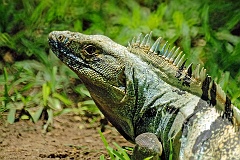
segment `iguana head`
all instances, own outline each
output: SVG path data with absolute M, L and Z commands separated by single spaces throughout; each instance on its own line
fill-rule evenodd
M 80 33 L 71 32 L 67 31 L 54 31 L 49 34 L 49 43 L 52 50 L 63 63 L 64 63 L 77 73 L 77 74 L 81 79 L 91 90 L 95 90 L 92 86 L 97 86 L 103 88 L 110 88 L 106 86 L 109 86 L 117 90 L 117 92 L 122 92 L 120 99 L 124 94 L 124 90 L 125 84 L 123 75 L 124 69 L 124 65 L 123 54 L 116 54 L 121 51 L 117 51 L 125 48 L 119 48 L 121 46 L 113 42 L 112 40 L 105 36 L 97 35 L 88 36 Z
M 125 73 L 124 75 L 126 61 L 125 57 L 124 52 L 128 52 L 126 48 L 114 42 L 109 38 L 105 36 L 97 35 L 86 35 L 79 33 L 67 31 L 54 31 L 49 34 L 49 44 L 51 48 L 54 53 L 58 58 L 75 72 L 83 82 L 89 91 L 92 97 L 99 108 L 103 113 L 110 121 L 121 132 L 122 128 L 119 126 L 123 126 L 127 127 L 123 130 L 131 130 L 130 122 L 123 121 L 125 119 L 130 121 L 130 118 L 123 112 L 129 112 L 123 107 L 125 102 L 127 101 L 123 101 L 125 94 L 126 84 Z M 130 139 L 127 135 L 125 135 L 125 138 Z M 118 114 L 122 111 L 122 115 Z M 126 134 L 122 132 L 123 135 Z

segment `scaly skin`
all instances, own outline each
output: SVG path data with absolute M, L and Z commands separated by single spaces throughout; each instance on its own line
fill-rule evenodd
M 54 31 L 49 34 L 49 43 L 52 50 L 60 60 L 72 69 L 79 77 L 86 86 L 96 104 L 102 112 L 107 118 L 127 140 L 137 144 L 134 151 L 133 159 L 142 159 L 152 155 L 155 159 L 162 154 L 162 158 L 169 159 L 170 145 L 170 140 L 173 147 L 173 159 L 238 159 L 240 156 L 240 136 L 238 128 L 240 120 L 240 112 L 236 107 L 232 105 L 230 100 L 216 83 L 207 75 L 204 68 L 200 71 L 199 64 L 194 71 L 191 65 L 186 68 L 182 54 L 174 48 L 170 51 L 167 44 L 159 49 L 160 38 L 150 47 L 151 33 L 142 40 L 138 39 L 129 44 L 128 48 L 120 45 L 114 42 L 106 36 L 98 35 L 85 35 L 80 33 L 65 31 Z M 161 147 L 163 147 L 163 153 L 161 153 Z

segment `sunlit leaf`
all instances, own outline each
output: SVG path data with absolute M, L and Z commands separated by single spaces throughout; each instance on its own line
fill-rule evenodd
M 109 155 L 112 160 L 114 160 L 114 156 L 111 150 L 111 147 L 110 149 L 108 143 L 106 139 L 100 130 L 98 131 L 103 142 L 105 147 L 107 148 Z
M 13 107 L 11 109 L 10 107 L 7 117 L 7 121 L 11 124 L 13 124 L 15 120 L 16 109 L 17 108 Z
M 75 109 L 69 108 L 65 108 L 57 112 L 54 112 L 54 116 L 57 116 L 65 114 L 71 112 L 75 112 L 73 110 Z
M 28 115 L 22 115 L 21 118 L 22 120 L 26 120 L 30 119 Z
M 183 13 L 178 11 L 175 11 L 173 14 L 173 21 L 175 24 L 177 28 L 181 30 L 184 19 Z
M 62 109 L 61 104 L 59 100 L 60 99 L 52 98 L 54 97 L 49 97 L 48 100 L 48 107 L 49 107 L 54 110 L 61 110 Z
M 126 160 L 130 160 L 130 158 L 124 149 L 117 144 L 118 143 L 113 142 L 113 143 L 117 148 L 119 153 L 121 153 L 121 155 L 122 159 Z
M 100 158 L 100 160 L 105 160 L 105 159 L 104 155 L 102 155 L 98 158 Z
M 47 102 L 50 94 L 50 87 L 46 84 L 48 83 L 44 83 L 42 87 L 43 101 L 44 106 L 47 106 Z
M 42 114 L 44 107 L 39 107 L 39 108 L 36 112 L 31 114 L 32 118 L 35 124 L 37 122 Z
M 51 95 L 54 97 L 58 99 L 66 105 L 72 105 L 73 103 L 70 99 L 58 93 L 55 92 Z

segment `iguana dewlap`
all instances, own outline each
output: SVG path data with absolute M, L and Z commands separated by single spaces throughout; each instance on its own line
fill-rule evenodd
M 133 153 L 133 159 L 142 159 L 145 157 L 152 156 L 156 159 L 161 155 L 168 160 L 171 142 L 173 149 L 173 159 L 179 159 L 183 160 L 190 159 L 240 159 L 240 133 L 238 128 L 240 123 L 240 111 L 234 106 L 218 84 L 213 81 L 210 76 L 206 75 L 206 70 L 198 65 L 193 71 L 191 63 L 187 68 L 185 65 L 184 55 L 176 48 L 169 49 L 168 42 L 161 46 L 161 38 L 157 39 L 153 45 L 150 44 L 151 37 L 151 33 L 146 35 L 142 40 L 140 36 L 132 41 L 127 48 L 114 42 L 108 37 L 101 35 L 85 35 L 80 33 L 67 31 L 54 31 L 49 34 L 49 43 L 52 50 L 58 58 L 75 72 L 86 86 L 97 106 L 107 118 L 127 140 L 137 143 Z M 161 153 L 162 146 L 164 152 Z

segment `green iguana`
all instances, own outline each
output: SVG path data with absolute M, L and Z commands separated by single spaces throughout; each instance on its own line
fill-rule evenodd
M 152 155 L 154 159 L 163 158 L 168 159 L 170 151 L 170 142 L 172 146 L 173 159 L 179 159 L 183 160 L 190 159 L 196 159 L 200 160 L 211 159 L 240 159 L 240 133 L 239 129 L 240 119 L 240 110 L 234 106 L 218 84 L 217 84 L 206 73 L 206 69 L 202 68 L 198 65 L 193 69 L 191 63 L 187 68 L 185 65 L 184 55 L 177 47 L 170 48 L 168 42 L 161 46 L 161 38 L 158 38 L 153 45 L 150 45 L 151 37 L 151 33 L 146 35 L 142 40 L 141 33 L 136 40 L 135 37 L 127 47 L 117 44 L 107 37 L 102 35 L 85 35 L 80 33 L 67 31 L 54 31 L 49 34 L 49 43 L 52 50 L 58 58 L 75 72 L 86 86 L 97 106 L 106 117 L 127 140 L 136 144 L 133 153 L 133 159 L 143 159 Z

